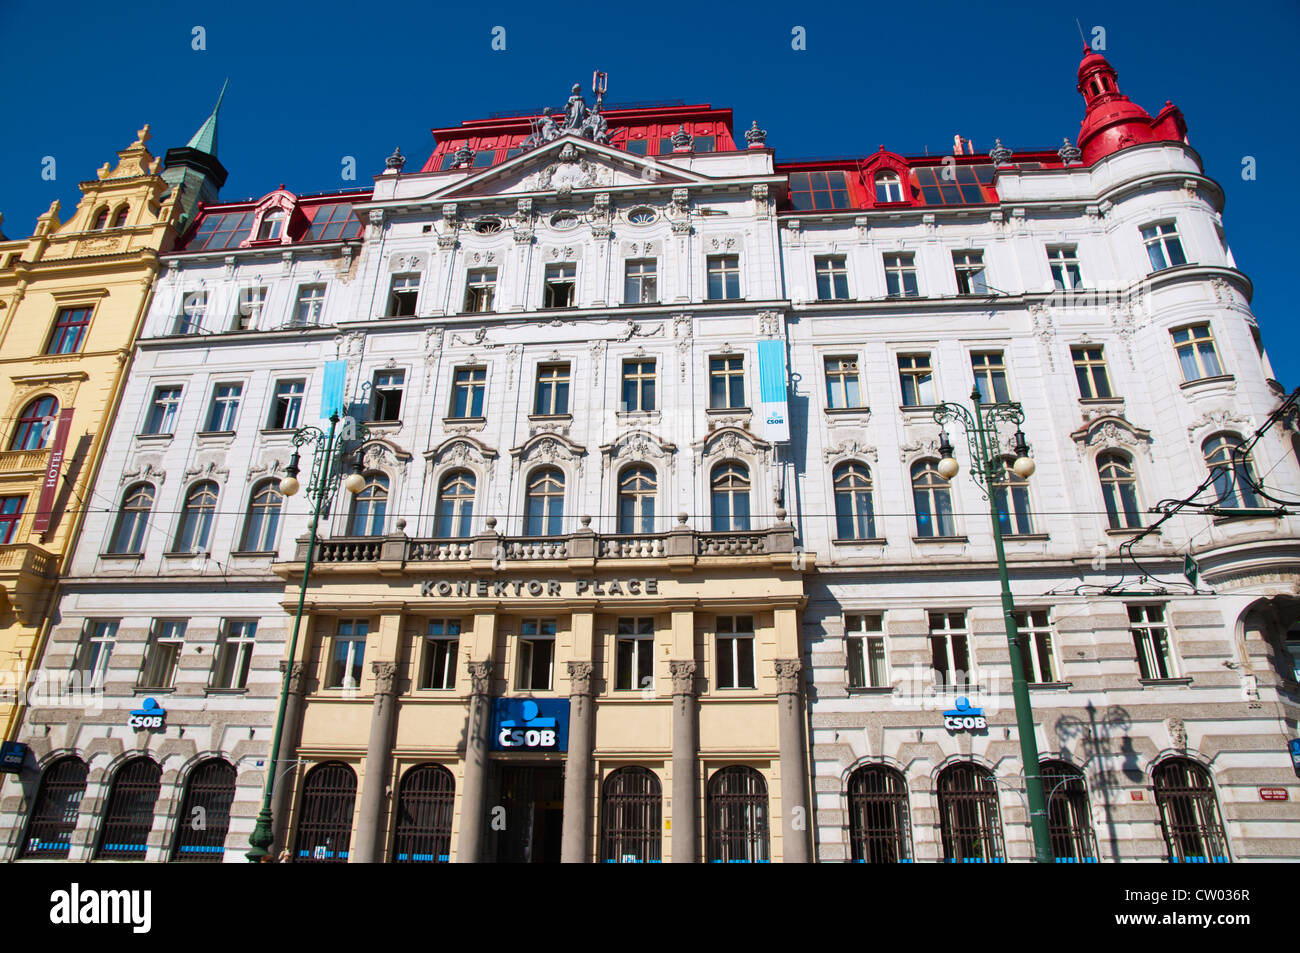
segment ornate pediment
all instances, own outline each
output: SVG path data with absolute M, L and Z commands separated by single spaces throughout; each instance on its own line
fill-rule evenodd
M 567 462 L 575 464 L 580 475 L 582 468 L 582 459 L 587 453 L 586 448 L 576 444 L 565 436 L 554 433 L 540 433 L 531 437 L 518 447 L 510 450 L 514 468 L 519 469 L 523 464 L 535 462 L 552 463 Z
M 1189 439 L 1195 439 L 1199 436 L 1208 436 L 1210 432 L 1222 430 L 1233 431 L 1252 431 L 1256 428 L 1250 419 L 1233 413 L 1227 409 L 1216 409 L 1203 414 L 1190 424 L 1187 429 Z
M 873 463 L 877 462 L 878 455 L 875 447 L 849 439 L 823 449 L 823 457 L 826 464 L 847 459 L 865 459 Z
M 498 456 L 498 452 L 471 436 L 459 435 L 450 438 L 424 454 L 431 467 L 476 465 L 490 471 Z
M 724 426 L 709 432 L 701 441 L 694 445 L 704 460 L 714 456 L 730 456 L 734 455 L 753 456 L 767 453 L 771 448 L 771 444 L 742 428 L 733 426 Z
M 1135 426 L 1122 417 L 1114 414 L 1105 414 L 1086 421 L 1083 426 L 1071 434 L 1071 438 L 1075 441 L 1078 452 L 1082 455 L 1085 449 L 1094 447 L 1109 448 L 1139 448 L 1150 457 L 1151 435 L 1149 431 Z
M 662 441 L 651 433 L 641 430 L 633 430 L 619 436 L 613 441 L 600 447 L 601 454 L 608 460 L 647 460 L 653 458 L 667 458 L 676 452 L 676 445 Z

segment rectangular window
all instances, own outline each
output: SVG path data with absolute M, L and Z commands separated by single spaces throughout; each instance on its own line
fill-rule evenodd
M 554 659 L 554 651 L 557 627 L 554 619 L 530 619 L 520 621 L 520 648 L 516 684 L 516 690 L 547 691 L 551 690 Z
M 214 389 L 211 405 L 205 428 L 206 432 L 234 432 L 240 402 L 242 395 L 242 383 L 228 383 L 226 384 L 217 384 Z
M 80 677 L 82 689 L 93 691 L 101 690 L 105 681 L 119 626 L 119 620 L 87 620 L 74 669 L 74 673 Z
M 792 207 L 797 210 L 830 209 L 844 209 L 851 208 L 848 189 L 846 172 L 841 171 L 792 173 L 789 177 L 790 185 L 790 198 Z
M 1211 329 L 1209 324 L 1199 324 L 1173 330 L 1171 333 L 1185 382 L 1220 376 L 1224 373 L 1218 358 Z
M 183 648 L 187 623 L 182 620 L 156 620 L 151 631 L 137 687 L 142 688 L 160 689 L 172 687 L 180 656 Z
M 973 352 L 971 356 L 975 386 L 979 392 L 981 403 L 999 403 L 1009 401 L 1004 351 L 992 351 L 990 352 Z
M 570 364 L 564 363 L 540 365 L 537 374 L 535 408 L 534 413 L 541 416 L 551 416 L 564 415 L 569 412 Z
M 827 406 L 832 409 L 862 408 L 859 366 L 855 356 L 829 357 L 824 358 L 827 393 Z
M 223 624 L 215 657 L 210 687 L 214 689 L 235 690 L 246 688 L 251 659 L 254 650 L 257 624 L 256 620 L 227 620 Z
M 814 259 L 818 300 L 845 300 L 849 298 L 846 262 L 845 256 L 819 256 Z
M 148 435 L 173 434 L 182 393 L 181 386 L 162 386 L 155 389 L 153 399 L 145 423 L 144 433 Z
M 305 380 L 281 380 L 276 382 L 274 399 L 267 428 L 275 430 L 293 430 L 298 428 L 300 423 L 302 404 L 305 391 Z
M 428 621 L 424 642 L 419 685 L 420 689 L 454 690 L 456 681 L 456 667 L 461 627 L 459 619 L 434 619 Z
M 710 357 L 710 409 L 745 408 L 743 356 Z
M 1179 236 L 1174 222 L 1163 222 L 1142 228 L 1141 233 L 1144 244 L 1147 250 L 1151 266 L 1153 272 L 1185 264 L 1186 260 Z
M 267 292 L 267 287 L 246 287 L 240 289 L 235 315 L 233 316 L 231 330 L 243 330 L 256 329 L 260 322 L 260 317 L 264 308 Z
M 1053 651 L 1053 642 L 1048 610 L 1043 609 L 1017 611 L 1015 615 L 1017 628 L 1020 636 L 1020 648 L 1024 674 L 1027 681 L 1034 683 L 1051 683 L 1058 680 Z
M 883 255 L 888 298 L 914 297 L 919 295 L 917 276 L 913 253 L 898 253 Z
M 722 689 L 755 688 L 754 628 L 752 616 L 720 616 L 717 620 L 717 688 Z
M 1085 399 L 1108 398 L 1113 397 L 1102 346 L 1082 345 L 1070 348 L 1081 398 Z
M 629 139 L 625 145 L 626 150 L 630 153 L 644 156 L 648 154 L 648 141 L 644 139 Z
M 962 690 L 974 686 L 974 680 L 969 649 L 969 634 L 966 628 L 965 611 L 959 612 L 929 612 L 929 633 L 934 681 L 937 688 Z
M 654 618 L 620 618 L 617 623 L 616 648 L 616 673 L 615 690 L 626 691 L 652 689 L 654 684 Z
M 995 167 L 991 164 L 962 165 L 955 166 L 928 166 L 915 169 L 914 173 L 926 205 L 939 205 L 979 204 L 986 200 L 980 186 L 992 186 Z
M 981 251 L 954 251 L 952 254 L 959 295 L 988 295 L 988 286 Z
M 889 686 L 886 662 L 882 618 L 880 614 L 866 615 L 845 615 L 845 631 L 849 684 L 849 688 L 884 688 Z
M 305 285 L 300 287 L 294 314 L 290 326 L 299 327 L 313 326 L 320 324 L 322 315 L 326 289 L 322 283 L 314 285 Z
M 898 356 L 898 362 L 903 406 L 930 406 L 935 404 L 935 396 L 931 366 L 931 356 L 927 354 L 906 354 Z
M 653 411 L 656 407 L 656 369 L 654 360 L 629 360 L 623 362 L 622 393 L 619 410 L 626 412 L 640 412 Z
M 486 381 L 486 367 L 464 367 L 455 369 L 454 376 L 452 402 L 450 418 L 477 418 L 483 416 Z
M 391 284 L 387 315 L 392 316 L 415 316 L 416 310 L 420 278 L 419 274 L 402 274 L 393 276 Z
M 341 620 L 338 624 L 337 633 L 332 642 L 326 684 L 327 688 L 355 689 L 359 686 L 362 678 L 365 647 L 368 634 L 368 620 Z
M 51 354 L 63 354 L 76 353 L 80 351 L 88 329 L 92 309 L 88 307 L 59 309 L 46 353 Z
M 25 495 L 0 497 L 0 545 L 10 544 L 14 538 L 25 509 L 26 499 Z
M 371 397 L 371 414 L 370 418 L 372 422 L 396 422 L 401 420 L 401 415 L 404 385 L 404 370 L 382 369 L 374 372 Z
M 202 326 L 207 306 L 207 292 L 189 292 L 183 296 L 181 313 L 176 317 L 173 333 L 179 335 L 197 334 L 202 332 Z
M 1153 605 L 1129 605 L 1127 609 L 1141 678 L 1148 680 L 1168 679 L 1176 676 L 1170 644 L 1169 634 L 1163 606 Z
M 1074 291 L 1082 288 L 1081 274 L 1077 254 L 1077 246 L 1060 246 L 1047 248 L 1047 256 L 1056 291 Z
M 735 255 L 723 255 L 707 257 L 707 295 L 709 300 L 728 300 L 740 298 L 739 279 L 739 257 Z
M 658 301 L 657 292 L 657 261 L 653 259 L 636 259 L 625 261 L 625 289 L 624 302 L 628 304 L 645 303 L 654 303 Z
M 494 267 L 482 269 L 470 269 L 467 276 L 467 282 L 464 306 L 463 311 L 473 313 L 484 313 L 493 311 L 497 271 Z
M 543 308 L 553 309 L 574 307 L 575 301 L 576 277 L 576 265 L 572 263 L 559 263 L 546 266 L 544 281 L 544 295 Z

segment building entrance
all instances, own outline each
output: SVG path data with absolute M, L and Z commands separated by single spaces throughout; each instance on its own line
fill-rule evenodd
M 504 830 L 497 830 L 493 818 L 489 816 L 489 831 L 496 841 L 495 860 L 499 863 L 556 863 L 560 862 L 563 809 L 564 766 L 507 764 L 498 762 L 496 770 L 498 797 L 495 803 L 504 807 Z

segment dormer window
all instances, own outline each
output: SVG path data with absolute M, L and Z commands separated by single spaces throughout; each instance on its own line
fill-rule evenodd
M 109 214 L 109 210 L 105 207 L 99 211 L 95 219 L 91 230 L 103 230 L 107 226 Z
M 130 206 L 124 205 L 117 211 L 112 224 L 112 228 L 116 229 L 125 227 Z
M 903 202 L 903 196 L 901 183 L 897 173 L 890 171 L 878 173 L 875 178 L 875 200 L 877 204 Z
M 285 215 L 282 210 L 277 209 L 268 212 L 263 216 L 258 235 L 258 240 L 272 240 L 279 239 L 282 233 Z

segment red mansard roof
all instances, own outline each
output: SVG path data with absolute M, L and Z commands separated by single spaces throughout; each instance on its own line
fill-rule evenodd
M 371 188 L 299 196 L 282 187 L 262 197 L 201 207 L 193 226 L 175 251 L 180 252 L 200 252 L 329 243 L 360 239 L 364 226 L 352 207 L 356 204 L 368 201 L 374 192 Z M 258 239 L 265 216 L 280 212 L 281 224 L 271 237 Z

